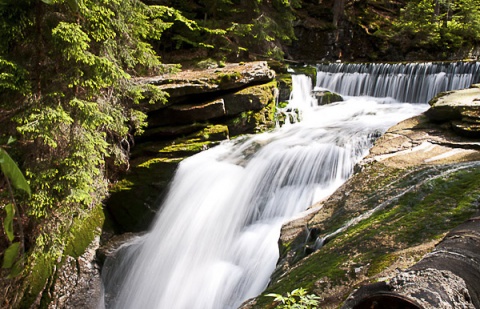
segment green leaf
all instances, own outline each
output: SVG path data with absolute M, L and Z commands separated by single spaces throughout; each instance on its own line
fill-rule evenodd
M 6 216 L 4 220 L 4 225 L 5 233 L 10 242 L 12 242 L 14 238 L 13 221 L 14 216 L 15 214 L 15 210 L 13 204 L 10 203 L 5 206 Z
M 82 1 L 72 0 L 66 0 L 67 5 L 75 12 L 78 12 L 79 8 L 79 3 L 80 1 L 80 5 Z
M 1 170 L 6 177 L 11 181 L 14 187 L 18 189 L 23 190 L 29 194 L 27 195 L 31 195 L 30 187 L 23 174 L 16 164 L 6 151 L 0 148 L 0 166 Z
M 23 174 L 11 157 L 9 156 L 7 152 L 0 148 L 0 168 L 4 175 L 10 179 L 12 183 L 15 188 L 23 190 L 29 194 L 31 194 L 30 187 Z
M 53 4 L 54 1 L 52 0 L 40 0 L 43 2 L 49 5 Z
M 12 244 L 5 250 L 4 257 L 2 268 L 7 269 L 11 268 L 14 264 L 19 251 L 20 246 L 20 242 L 16 242 Z
M 9 145 L 16 141 L 16 139 L 14 137 L 10 136 L 7 142 L 7 145 Z

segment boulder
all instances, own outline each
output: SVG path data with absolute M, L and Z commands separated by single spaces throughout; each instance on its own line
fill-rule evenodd
M 316 100 L 318 105 L 324 105 L 336 102 L 340 102 L 343 101 L 343 97 L 340 95 L 336 93 L 326 90 L 318 90 L 313 92 L 313 95 Z
M 480 261 L 480 217 L 474 217 L 452 230 L 436 247 L 432 252 L 428 254 L 419 262 L 407 270 L 400 272 L 388 282 L 366 285 L 362 287 L 351 295 L 341 309 L 384 308 L 390 308 L 395 304 L 402 305 L 402 308 L 480 308 L 480 269 L 478 265 Z
M 456 132 L 464 136 L 477 138 L 480 137 L 480 85 L 474 85 L 468 89 L 446 92 L 440 94 L 428 103 L 432 106 L 426 113 L 430 120 L 437 122 L 448 122 Z

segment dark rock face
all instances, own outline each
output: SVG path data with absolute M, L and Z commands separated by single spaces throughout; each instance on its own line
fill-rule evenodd
M 141 106 L 148 114 L 148 126 L 143 134 L 135 139 L 135 146 L 132 150 L 129 170 L 111 189 L 111 196 L 106 202 L 108 214 L 117 232 L 138 232 L 146 229 L 153 218 L 179 162 L 186 157 L 206 149 L 234 136 L 253 133 L 269 129 L 275 125 L 274 119 L 275 101 L 278 94 L 277 85 L 274 80 L 275 72 L 269 68 L 266 62 L 251 62 L 236 64 L 228 64 L 223 68 L 217 68 L 198 71 L 183 71 L 175 74 L 155 77 L 139 78 L 137 83 L 149 83 L 168 93 L 169 97 L 167 104 L 147 104 Z
M 378 16 L 387 17 L 393 17 L 397 15 L 401 4 L 397 2 L 385 2 L 372 4 L 360 1 L 326 0 L 304 0 L 301 8 L 296 10 L 298 20 L 294 27 L 296 39 L 290 46 L 286 47 L 287 54 L 291 59 L 309 61 L 334 61 L 338 60 L 351 61 L 377 61 L 382 59 L 391 61 L 400 60 L 401 56 L 396 55 L 394 51 L 384 52 L 383 43 L 372 35 L 377 29 L 368 28 L 382 25 L 381 17 L 375 20 Z

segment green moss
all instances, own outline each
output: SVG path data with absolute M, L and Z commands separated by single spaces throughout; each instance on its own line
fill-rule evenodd
M 424 167 L 416 171 L 400 171 L 396 182 L 387 174 L 377 180 L 385 178 L 390 180 L 385 182 L 390 188 L 374 193 L 375 188 L 366 188 L 370 200 L 357 201 L 360 205 L 367 204 L 371 208 L 387 202 L 384 209 L 374 213 L 368 218 L 352 226 L 328 242 L 323 248 L 304 259 L 286 275 L 276 282 L 273 282 L 266 292 L 285 293 L 296 287 L 310 287 L 317 286 L 319 278 L 323 278 L 335 287 L 355 275 L 351 272 L 352 263 L 361 266 L 368 266 L 367 276 L 376 275 L 397 261 L 397 251 L 422 244 L 442 237 L 446 232 L 465 221 L 477 212 L 480 198 L 480 167 L 471 167 L 451 172 L 453 166 Z M 357 213 L 348 215 L 345 211 L 341 216 L 333 216 L 331 220 L 341 220 L 341 224 L 331 224 L 326 234 L 333 231 L 332 227 L 342 226 L 351 217 L 360 215 Z M 260 298 L 258 308 L 264 308 L 266 298 Z M 370 169 L 371 174 L 358 174 L 364 177 L 372 177 L 375 173 Z M 386 168 L 378 168 L 377 173 L 382 176 Z M 374 164 L 369 168 L 375 168 L 379 164 Z M 340 207 L 336 212 L 342 212 Z M 399 192 L 408 192 L 403 195 Z
M 82 255 L 87 247 L 91 244 L 95 237 L 100 236 L 105 217 L 103 212 L 102 205 L 98 205 L 91 210 L 87 216 L 74 219 L 71 230 L 68 231 L 67 238 L 66 247 L 64 252 L 64 256 L 70 256 L 76 258 Z
M 375 256 L 371 259 L 370 266 L 368 269 L 367 276 L 371 277 L 379 273 L 394 263 L 398 258 L 397 256 L 393 254 L 388 253 L 386 254 L 380 254 Z
M 315 282 L 320 278 L 328 278 L 333 284 L 340 284 L 347 279 L 347 271 L 342 265 L 348 262 L 348 256 L 337 251 L 337 249 L 332 246 L 327 246 L 322 249 L 323 250 L 322 254 L 314 254 L 305 259 L 301 267 L 291 269 L 287 276 L 273 283 L 263 292 L 261 297 L 258 298 L 255 308 L 269 308 L 272 304 L 272 299 L 264 295 L 271 293 L 285 294 L 290 291 L 299 287 L 303 287 L 310 292 L 314 287 Z
M 37 298 L 39 294 L 43 292 L 46 286 L 50 279 L 53 275 L 55 264 L 55 260 L 48 252 L 41 255 L 35 256 L 33 261 L 28 269 L 28 273 L 24 281 L 24 286 L 23 288 L 25 292 L 20 303 L 19 308 L 30 308 Z
M 229 83 L 234 82 L 242 78 L 242 74 L 240 72 L 234 71 L 236 72 L 218 73 L 216 78 L 213 82 L 220 85 Z
M 239 110 L 237 114 L 227 122 L 231 138 L 243 134 L 249 134 L 263 132 L 272 129 L 275 125 L 275 98 L 274 93 L 278 83 L 274 80 L 268 83 L 244 89 L 239 92 L 238 95 L 251 100 L 255 100 L 259 104 L 254 104 L 260 109 L 256 110 L 243 111 Z

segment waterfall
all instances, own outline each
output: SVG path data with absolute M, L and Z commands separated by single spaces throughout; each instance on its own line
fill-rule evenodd
M 323 106 L 311 106 L 311 80 L 301 76 L 293 77 L 294 94 L 299 89 L 305 89 L 291 99 L 291 108 L 304 109 L 302 122 L 282 126 L 271 132 L 231 140 L 182 161 L 171 184 L 171 188 L 149 233 L 134 241 L 120 250 L 118 259 L 106 262 L 103 271 L 106 308 L 123 309 L 145 308 L 150 309 L 230 309 L 238 308 L 244 301 L 261 293 L 267 285 L 278 258 L 277 242 L 282 224 L 333 192 L 351 175 L 354 166 L 368 151 L 374 139 L 388 128 L 402 120 L 425 111 L 428 104 L 400 103 L 392 99 L 368 97 L 348 97 L 345 101 Z M 304 106 L 296 101 L 299 97 L 309 102 Z M 317 86 L 327 82 L 320 71 L 321 80 Z M 340 73 L 332 73 L 332 79 L 339 79 Z
M 392 64 L 380 63 L 358 64 L 348 64 L 338 63 L 317 65 L 317 87 L 325 88 L 345 96 L 359 96 L 390 97 L 400 102 L 420 103 L 426 103 L 438 93 L 445 91 L 468 88 L 472 84 L 480 82 L 480 62 L 457 62 L 453 63 L 396 63 Z

